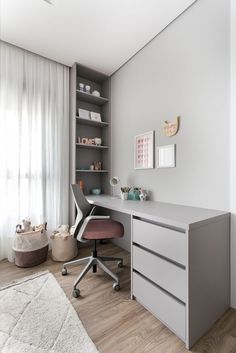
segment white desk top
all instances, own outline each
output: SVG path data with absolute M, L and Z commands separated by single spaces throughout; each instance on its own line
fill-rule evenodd
M 160 202 L 146 201 L 140 201 L 122 200 L 118 198 L 107 195 L 100 195 L 98 196 L 88 195 L 87 198 L 89 202 L 101 207 L 121 212 L 153 221 L 159 223 L 169 225 L 186 230 L 199 227 L 199 226 L 207 223 L 214 218 L 218 219 L 224 217 L 229 217 L 230 213 L 222 211 L 179 205 Z

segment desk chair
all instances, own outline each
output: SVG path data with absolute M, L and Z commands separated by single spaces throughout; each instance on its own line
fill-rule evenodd
M 113 289 L 117 291 L 120 290 L 119 278 L 102 262 L 114 261 L 118 261 L 118 267 L 123 267 L 123 258 L 98 256 L 97 252 L 96 243 L 97 240 L 118 238 L 122 237 L 124 233 L 124 229 L 122 224 L 116 221 L 110 219 L 110 216 L 95 215 L 96 206 L 92 206 L 85 197 L 79 186 L 75 184 L 76 185 L 72 185 L 72 191 L 77 211 L 77 215 L 75 224 L 74 237 L 77 237 L 77 240 L 83 243 L 93 240 L 94 244 L 94 247 L 90 257 L 80 259 L 68 262 L 63 264 L 62 275 L 67 275 L 67 266 L 79 264 L 86 262 L 88 262 L 85 268 L 80 274 L 74 284 L 72 295 L 77 299 L 80 295 L 80 290 L 76 287 L 82 279 L 92 267 L 93 273 L 97 272 L 97 265 L 114 280 Z

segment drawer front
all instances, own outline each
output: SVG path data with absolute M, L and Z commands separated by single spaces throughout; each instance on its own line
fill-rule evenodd
M 160 289 L 149 282 L 133 271 L 133 293 L 137 300 L 149 310 L 159 319 L 167 326 L 178 336 L 183 340 L 185 340 L 185 305 L 179 302 L 164 292 Z
M 185 266 L 185 257 L 186 246 L 185 242 L 186 238 L 186 234 L 143 221 L 135 219 L 133 219 L 133 241 L 155 252 L 181 264 Z
M 186 290 L 185 281 L 185 275 L 186 273 L 184 269 L 179 267 L 172 263 L 146 251 L 134 245 L 133 246 L 133 268 L 135 269 L 146 277 L 154 282 L 184 302 L 186 302 L 186 298 L 185 294 Z

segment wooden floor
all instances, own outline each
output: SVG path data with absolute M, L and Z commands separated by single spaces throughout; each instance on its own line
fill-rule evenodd
M 29 275 L 47 269 L 54 274 L 63 289 L 77 312 L 89 335 L 96 345 L 100 353 L 180 353 L 189 352 L 185 348 L 183 343 L 160 322 L 139 304 L 134 300 L 130 300 L 130 258 L 129 253 L 111 244 L 99 246 L 100 254 L 111 256 L 120 256 L 124 258 L 125 268 L 118 269 L 115 264 L 110 268 L 119 274 L 121 282 L 122 288 L 119 292 L 114 292 L 112 288 L 112 282 L 109 277 L 100 271 L 96 274 L 88 273 L 82 281 L 80 287 L 81 291 L 81 295 L 80 299 L 76 299 L 71 296 L 72 285 L 83 266 L 70 267 L 68 276 L 61 276 L 61 264 L 54 262 L 50 258 L 43 264 L 33 268 L 25 269 L 21 269 L 6 261 L 0 262 L 0 285 L 10 282 L 21 277 Z M 209 333 L 198 342 L 190 351 L 194 353 L 236 353 L 236 310 L 229 310 L 214 326 Z M 88 256 L 90 252 L 89 248 L 84 248 L 80 250 L 80 257 Z

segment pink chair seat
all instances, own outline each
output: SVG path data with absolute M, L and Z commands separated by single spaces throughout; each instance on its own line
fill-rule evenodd
M 91 220 L 88 224 L 83 234 L 83 238 L 85 239 L 94 240 L 106 239 L 119 238 L 123 236 L 124 234 L 124 228 L 122 224 L 116 221 L 109 219 L 107 220 Z

